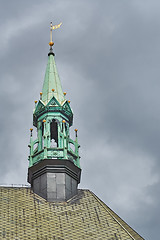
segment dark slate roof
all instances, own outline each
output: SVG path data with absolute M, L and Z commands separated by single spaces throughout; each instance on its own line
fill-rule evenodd
M 30 188 L 0 187 L 0 239 L 17 240 L 40 239 L 45 240 L 77 240 L 88 239 L 128 240 L 142 240 L 143 238 L 138 234 L 115 213 L 94 194 L 88 190 L 78 190 L 78 194 L 66 202 L 60 203 L 50 203 L 34 193 Z

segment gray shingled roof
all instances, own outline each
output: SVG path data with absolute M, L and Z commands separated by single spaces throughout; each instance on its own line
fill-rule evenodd
M 127 240 L 142 240 L 143 238 L 138 234 L 119 217 L 95 195 L 90 190 L 78 190 L 78 194 L 66 202 L 60 203 L 50 203 L 39 196 L 33 193 L 31 189 L 29 188 L 0 187 L 0 239 L 19 240 L 37 239 L 72 240 L 90 239 Z

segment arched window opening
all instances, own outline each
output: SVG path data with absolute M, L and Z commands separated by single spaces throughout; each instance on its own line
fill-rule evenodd
M 38 143 L 36 143 L 35 145 L 34 143 L 33 149 L 34 155 L 38 150 Z
M 74 152 L 75 152 L 75 145 L 73 143 L 70 143 L 69 147 L 70 145 L 70 150 Z
M 65 125 L 65 130 L 67 136 L 68 134 L 68 129 L 66 123 Z
M 44 145 L 44 138 L 43 140 L 44 132 L 44 123 L 43 121 L 41 126 L 40 126 L 42 133 L 42 149 Z
M 63 125 L 62 123 L 61 131 L 63 134 Z
M 42 132 L 42 137 L 44 134 L 44 123 L 43 121 L 41 126 Z
M 58 128 L 57 123 L 55 119 L 54 118 L 50 124 L 50 128 L 51 138 L 51 147 L 58 147 Z

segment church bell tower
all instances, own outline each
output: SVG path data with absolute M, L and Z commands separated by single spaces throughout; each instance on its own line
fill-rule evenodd
M 55 54 L 53 53 L 52 30 L 60 27 L 61 24 L 53 26 L 51 22 L 50 31 L 50 49 L 48 55 L 48 61 L 44 81 L 42 90 L 39 101 L 35 101 L 35 108 L 33 114 L 33 125 L 37 130 L 37 139 L 34 140 L 32 135 L 33 129 L 30 129 L 30 142 L 29 147 L 30 149 L 28 175 L 28 181 L 31 185 L 33 191 L 50 202 L 57 201 L 65 201 L 77 194 L 77 187 L 80 182 L 81 171 L 79 159 L 79 147 L 77 135 L 77 129 L 75 129 L 75 140 L 70 139 L 70 128 L 73 123 L 73 113 L 70 105 L 70 101 L 66 100 L 66 93 L 62 91 L 62 88 L 55 61 Z

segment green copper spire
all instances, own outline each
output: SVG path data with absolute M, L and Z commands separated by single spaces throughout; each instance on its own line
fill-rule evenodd
M 46 70 L 44 82 L 42 92 L 42 100 L 45 105 L 50 101 L 53 96 L 57 99 L 61 106 L 63 104 L 65 100 L 63 90 L 62 92 L 62 88 L 59 76 L 57 71 L 56 62 L 55 64 L 54 54 L 51 52 L 50 51 L 48 58 L 48 62 Z
M 48 55 L 48 62 L 44 80 L 43 88 L 40 94 L 40 100 L 35 102 L 35 108 L 33 114 L 33 124 L 37 129 L 37 139 L 33 140 L 32 133 L 33 129 L 31 127 L 31 134 L 29 148 L 30 146 L 29 167 L 30 167 L 46 159 L 59 159 L 71 161 L 75 165 L 80 169 L 79 156 L 79 147 L 77 135 L 77 129 L 75 129 L 75 140 L 70 139 L 70 126 L 72 126 L 73 120 L 73 113 L 70 106 L 70 101 L 65 100 L 65 93 L 63 93 L 59 76 L 57 70 L 54 58 L 54 54 L 52 49 L 53 43 L 51 38 L 50 44 L 50 51 Z M 60 26 L 55 24 L 51 29 L 54 27 Z

